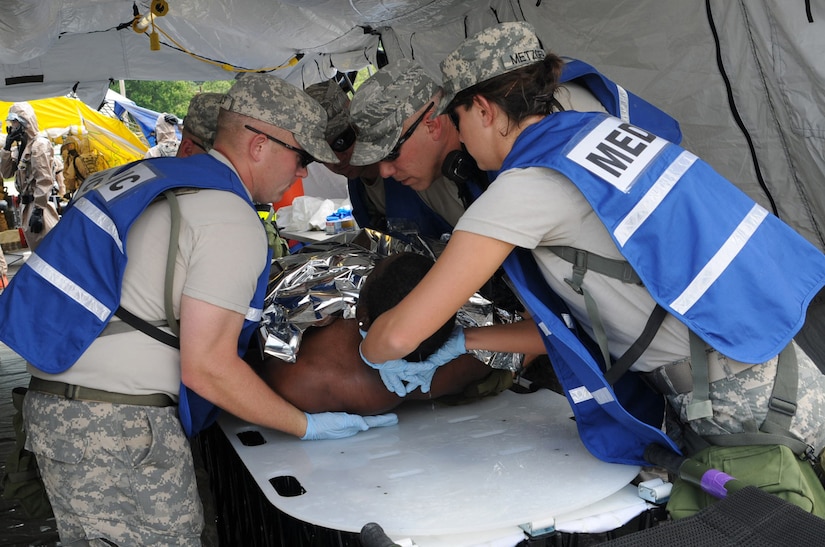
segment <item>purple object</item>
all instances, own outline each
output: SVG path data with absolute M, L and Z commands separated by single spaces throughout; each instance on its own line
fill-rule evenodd
M 727 482 L 734 479 L 733 477 L 721 471 L 711 469 L 704 473 L 701 478 L 701 488 L 706 492 L 719 499 L 725 499 L 727 492 L 724 486 Z

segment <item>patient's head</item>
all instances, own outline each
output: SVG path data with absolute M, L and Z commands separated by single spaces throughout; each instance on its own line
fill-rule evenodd
M 435 262 L 431 258 L 415 253 L 405 252 L 391 255 L 379 261 L 364 283 L 361 289 L 357 307 L 357 315 L 366 328 L 381 314 L 398 304 L 418 283 L 426 274 Z M 455 321 L 455 314 L 450 320 L 412 352 L 404 358 L 409 361 L 420 361 L 425 359 L 444 344 L 452 331 Z

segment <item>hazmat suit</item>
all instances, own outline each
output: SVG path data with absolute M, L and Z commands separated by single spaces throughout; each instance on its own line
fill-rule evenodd
M 53 150 L 51 143 L 46 137 L 38 135 L 38 123 L 33 109 L 28 102 L 18 102 L 11 105 L 6 121 L 7 138 L 3 148 L 0 152 L 0 174 L 5 178 L 14 177 L 14 183 L 19 195 L 19 204 L 22 208 L 21 217 L 21 224 L 26 242 L 33 252 L 39 243 L 59 220 L 58 212 L 50 199 L 55 184 L 54 177 Z

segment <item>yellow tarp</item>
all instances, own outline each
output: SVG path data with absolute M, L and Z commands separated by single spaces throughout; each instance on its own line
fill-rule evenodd
M 83 134 L 88 136 L 92 147 L 104 156 L 109 166 L 121 165 L 135 160 L 142 159 L 148 148 L 123 122 L 93 110 L 80 100 L 64 97 L 28 101 L 33 108 L 37 117 L 39 130 L 46 133 L 54 142 L 61 143 L 63 136 Z M 0 114 L 4 120 L 12 103 L 0 101 Z M 1 131 L 5 132 L 5 122 Z

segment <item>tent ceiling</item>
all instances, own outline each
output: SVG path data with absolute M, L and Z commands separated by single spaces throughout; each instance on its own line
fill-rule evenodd
M 130 0 L 56 0 L 49 2 L 32 2 L 28 0 L 6 0 L 0 25 L 0 58 L 4 78 L 0 98 L 10 101 L 66 94 L 78 82 L 82 83 L 77 92 L 91 105 L 105 90 L 106 81 L 122 79 L 214 80 L 232 79 L 238 71 L 281 68 L 276 71 L 279 76 L 298 84 L 314 83 L 333 75 L 332 65 L 344 71 L 360 68 L 375 61 L 380 32 L 392 26 L 394 34 L 410 35 L 421 29 L 423 20 L 429 29 L 460 22 L 480 2 L 462 0 L 168 0 L 168 14 L 155 18 L 161 46 L 159 51 L 151 51 L 149 32 L 138 34 L 132 28 L 135 5 L 142 16 L 150 13 L 150 3 L 144 0 L 134 3 Z M 302 59 L 295 65 L 288 64 L 298 54 Z M 465 33 L 455 33 L 456 43 Z
M 110 80 L 228 80 L 242 70 L 268 70 L 301 87 L 331 77 L 335 68 L 346 72 L 375 62 L 380 38 L 388 58 L 416 58 L 435 79 L 440 77 L 439 63 L 466 36 L 502 21 L 525 20 L 533 23 L 546 48 L 596 65 L 605 75 L 672 114 L 681 123 L 686 145 L 761 204 L 787 221 L 821 249 L 825 249 L 825 192 L 821 189 L 825 165 L 825 27 L 825 0 L 789 3 L 718 0 L 376 0 L 168 0 L 168 13 L 156 21 L 160 34 L 160 50 L 150 50 L 150 36 L 132 31 L 134 5 L 140 14 L 150 13 L 149 0 L 3 0 L 0 21 L 0 100 L 15 101 L 67 95 L 74 87 L 79 98 L 94 108 L 101 104 Z M 300 53 L 300 62 L 289 64 Z

